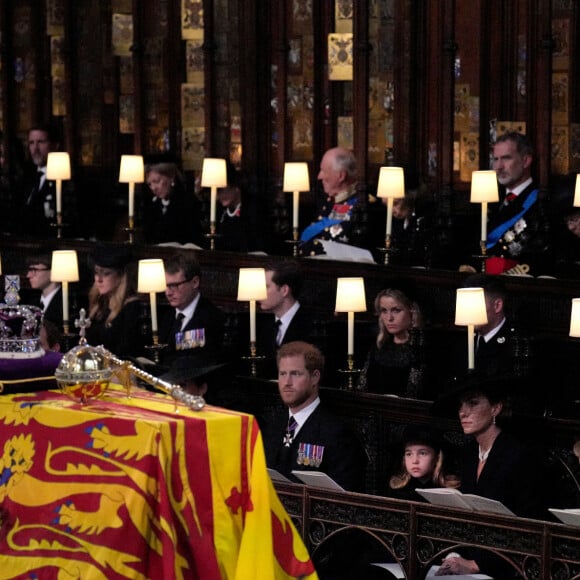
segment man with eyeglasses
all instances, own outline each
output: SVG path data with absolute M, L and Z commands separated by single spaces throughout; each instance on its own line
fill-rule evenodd
M 52 255 L 47 252 L 30 257 L 28 261 L 27 272 L 26 276 L 32 289 L 40 291 L 40 295 L 34 304 L 40 307 L 43 311 L 44 318 L 55 324 L 58 328 L 62 328 L 63 320 L 62 297 L 62 291 L 61 284 L 56 282 L 51 281 L 51 269 Z
M 163 363 L 168 364 L 178 356 L 191 354 L 192 349 L 199 349 L 210 357 L 221 358 L 224 335 L 224 313 L 200 292 L 201 280 L 201 269 L 193 254 L 177 253 L 164 261 L 166 281 L 166 297 L 171 309 L 161 314 L 159 324 L 159 335 L 161 343 L 169 345 L 163 354 Z

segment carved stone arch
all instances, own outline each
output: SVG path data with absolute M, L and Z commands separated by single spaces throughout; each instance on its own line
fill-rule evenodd
M 492 565 L 496 567 L 496 574 L 492 577 L 505 578 L 522 578 L 538 580 L 540 578 L 536 574 L 540 564 L 537 558 L 527 558 L 517 561 L 517 557 L 496 549 L 465 544 L 452 545 L 438 541 L 433 541 L 423 538 L 422 540 L 427 542 L 428 546 L 421 546 L 421 540 L 417 545 L 418 572 L 417 579 L 424 580 L 433 566 L 439 566 L 446 556 L 453 553 L 458 554 L 468 559 L 474 559 L 477 563 L 482 554 L 488 561 L 491 556 L 494 561 Z
M 339 579 L 356 578 L 364 578 L 370 580 L 390 577 L 387 571 L 371 566 L 371 563 L 381 562 L 395 564 L 399 563 L 396 553 L 408 554 L 408 538 L 400 534 L 390 534 L 378 533 L 355 526 L 337 527 L 327 533 L 320 542 L 311 552 L 312 560 L 318 573 L 321 578 L 331 577 Z M 400 542 L 405 543 L 406 549 L 401 550 Z M 404 562 L 400 563 L 404 571 Z

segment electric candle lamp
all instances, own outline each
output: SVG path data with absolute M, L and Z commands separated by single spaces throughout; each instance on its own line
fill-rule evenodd
M 120 183 L 129 183 L 128 204 L 128 214 L 131 222 L 134 216 L 134 191 L 135 183 L 143 183 L 145 179 L 144 174 L 144 164 L 143 157 L 139 155 L 122 155 L 121 160 L 119 178 Z
M 354 355 L 354 312 L 366 312 L 366 304 L 364 280 L 361 276 L 351 278 L 338 278 L 337 283 L 335 312 L 348 312 L 348 330 L 347 353 L 350 358 Z
M 572 299 L 572 304 L 570 322 L 570 327 L 569 336 L 577 338 L 580 338 L 580 298 Z
M 211 192 L 210 203 L 210 222 L 215 223 L 216 219 L 217 188 L 225 187 L 228 185 L 227 178 L 226 160 L 219 158 L 204 158 L 203 163 L 201 181 L 201 187 L 210 187 Z
M 51 273 L 51 281 L 61 283 L 62 287 L 63 321 L 63 329 L 65 334 L 68 334 L 69 328 L 69 322 L 68 282 L 79 282 L 78 262 L 76 250 L 57 250 L 52 252 Z
M 162 259 L 145 259 L 138 262 L 138 292 L 143 293 L 149 293 L 150 298 L 151 320 L 151 325 L 154 338 L 158 330 L 157 308 L 156 301 L 156 293 L 165 291 L 166 287 L 166 283 L 164 265 Z
M 299 226 L 299 193 L 309 191 L 310 189 L 308 166 L 306 162 L 286 162 L 284 167 L 283 192 L 293 192 L 293 227 L 296 231 Z
M 497 181 L 497 173 L 493 170 L 483 170 L 481 171 L 473 171 L 472 174 L 470 201 L 473 203 L 481 203 L 481 240 L 484 249 L 487 238 L 487 203 L 499 202 L 499 197 Z
M 56 183 L 56 210 L 57 214 L 62 214 L 62 181 L 71 179 L 71 170 L 69 153 L 63 152 L 49 152 L 47 159 L 46 178 L 49 180 L 54 180 Z
M 405 193 L 404 176 L 403 168 L 399 167 L 381 167 L 380 170 L 377 191 L 377 196 L 387 200 L 386 238 L 390 238 L 392 231 L 392 216 L 394 199 L 399 199 L 404 198 Z
M 573 204 L 574 207 L 580 207 L 580 174 L 576 174 L 575 192 Z
M 251 350 L 256 341 L 256 301 L 265 300 L 267 296 L 265 268 L 240 268 L 239 273 L 238 292 L 237 301 L 249 301 L 250 313 L 250 336 Z
M 467 326 L 468 330 L 468 369 L 475 369 L 475 344 L 474 340 L 475 334 L 474 330 L 476 325 L 482 325 L 488 323 L 484 292 L 483 288 L 477 287 L 475 288 L 462 288 L 457 290 L 456 297 L 456 305 L 455 324 L 459 326 Z

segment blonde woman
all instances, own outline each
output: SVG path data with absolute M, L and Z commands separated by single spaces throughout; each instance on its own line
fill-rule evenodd
M 375 312 L 378 317 L 378 335 L 368 355 L 358 383 L 359 390 L 415 398 L 420 398 L 423 391 L 424 359 L 423 350 L 422 319 L 418 304 L 399 288 L 387 288 L 378 293 L 374 303 Z
M 91 323 L 87 331 L 87 341 L 94 346 L 102 345 L 119 357 L 142 355 L 145 342 L 145 336 L 142 330 L 143 316 L 143 308 L 136 292 L 136 278 L 135 263 L 128 251 L 123 247 L 102 247 L 97 249 L 93 256 L 94 268 L 94 283 L 89 292 L 89 308 L 88 313 Z

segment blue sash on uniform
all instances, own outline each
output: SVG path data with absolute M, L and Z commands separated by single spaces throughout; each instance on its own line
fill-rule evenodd
M 327 228 L 337 224 L 342 223 L 345 219 L 334 219 L 329 217 L 325 217 L 316 222 L 313 223 L 305 228 L 300 236 L 300 240 L 304 242 L 311 240 Z M 357 199 L 348 200 L 344 203 L 350 206 L 349 212 L 354 205 Z M 333 206 L 338 204 L 334 204 Z
M 516 223 L 530 208 L 537 200 L 538 193 L 539 189 L 535 189 L 527 197 L 522 206 L 522 210 L 517 214 L 505 222 L 499 225 L 488 234 L 486 248 L 489 249 L 493 247 L 508 229 Z

